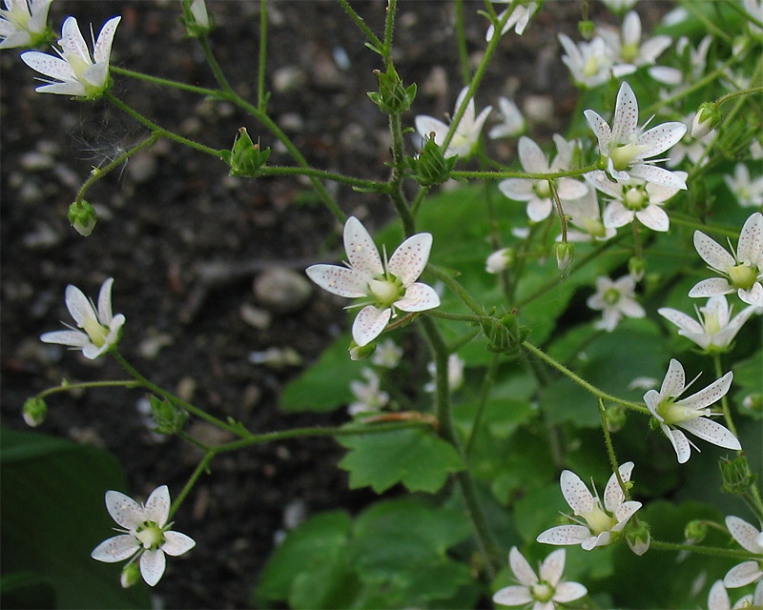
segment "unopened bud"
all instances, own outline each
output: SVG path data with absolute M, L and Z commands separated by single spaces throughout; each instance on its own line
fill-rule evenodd
M 590 41 L 593 37 L 596 27 L 594 23 L 590 20 L 583 20 L 578 22 L 578 26 L 579 32 L 582 38 L 587 41 Z
M 376 350 L 377 345 L 375 341 L 372 342 L 364 346 L 358 346 L 353 340 L 348 349 L 351 360 L 356 361 L 364 360 L 373 354 Z
M 223 159 L 231 168 L 229 174 L 232 176 L 255 177 L 260 168 L 267 162 L 270 154 L 270 147 L 262 150 L 259 145 L 254 143 L 245 128 L 241 127 L 232 147 L 231 151 L 221 151 L 220 153 Z
M 368 92 L 369 98 L 386 114 L 400 114 L 410 109 L 416 95 L 417 87 L 415 83 L 406 88 L 402 80 L 391 63 L 388 64 L 386 72 L 382 72 L 378 70 L 374 71 L 379 83 L 379 92 Z
M 148 397 L 152 416 L 156 425 L 154 432 L 161 434 L 174 434 L 182 430 L 188 416 L 187 412 L 180 408 L 168 399 L 163 399 L 152 395 Z
M 703 520 L 691 520 L 685 527 L 684 532 L 684 536 L 687 542 L 691 544 L 699 544 L 704 540 L 707 534 L 708 528 L 707 522 Z
M 458 158 L 456 155 L 446 158 L 443 151 L 439 145 L 435 142 L 434 133 L 432 133 L 425 143 L 423 149 L 417 158 L 408 157 L 407 162 L 414 175 L 418 183 L 423 186 L 432 186 L 440 184 L 448 180 Z
M 733 460 L 722 458 L 719 464 L 721 471 L 723 482 L 721 489 L 724 493 L 728 493 L 741 496 L 747 493 L 754 482 L 755 477 L 751 472 L 745 456 L 741 455 Z
M 45 421 L 47 413 L 47 405 L 43 399 L 35 397 L 25 401 L 22 412 L 23 418 L 26 424 L 31 427 L 36 427 L 40 425 Z
M 126 565 L 125 565 L 121 573 L 120 580 L 121 586 L 126 589 L 133 586 L 139 582 L 141 578 L 139 566 L 136 561 L 132 561 Z
M 691 134 L 694 138 L 699 139 L 705 136 L 722 121 L 722 114 L 716 104 L 711 102 L 706 102 L 701 104 L 693 119 L 691 130 Z
M 572 262 L 574 251 L 574 244 L 567 242 L 557 242 L 554 247 L 554 250 L 558 269 L 565 275 L 569 272 L 569 268 Z
M 92 232 L 97 222 L 97 217 L 94 208 L 85 199 L 71 204 L 68 211 L 68 219 L 73 228 L 81 235 L 85 237 L 89 236 Z
M 512 266 L 515 260 L 515 251 L 511 248 L 503 248 L 491 254 L 486 261 L 486 271 L 492 274 L 496 274 Z
M 605 408 L 605 419 L 608 431 L 612 433 L 620 431 L 625 425 L 627 417 L 627 412 L 623 407 L 616 405 Z
M 634 256 L 629 259 L 628 264 L 628 268 L 630 277 L 636 282 L 641 281 L 644 277 L 646 269 L 646 263 L 644 259 L 639 257 Z
M 626 540 L 630 548 L 636 555 L 641 556 L 647 552 L 650 546 L 651 538 L 649 525 L 643 521 L 639 521 L 635 526 L 628 527 L 626 534 Z
M 212 28 L 206 6 L 205 0 L 182 0 L 183 14 L 182 20 L 186 28 L 188 35 L 192 37 L 198 37 L 207 35 Z

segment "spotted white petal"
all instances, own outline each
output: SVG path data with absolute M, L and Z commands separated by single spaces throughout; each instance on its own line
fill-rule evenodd
M 637 211 L 635 215 L 638 220 L 647 227 L 655 231 L 662 232 L 667 232 L 670 227 L 670 223 L 668 215 L 662 208 L 657 205 L 650 205 L 643 210 Z
M 721 399 L 729 391 L 733 378 L 733 372 L 728 372 L 722 377 L 712 383 L 705 388 L 686 398 L 677 401 L 677 404 L 683 406 L 695 409 L 702 409 L 710 406 Z
M 713 585 L 708 595 L 708 610 L 731 610 L 730 598 L 722 580 L 718 580 Z
M 711 267 L 716 270 L 723 272 L 728 272 L 735 264 L 735 259 L 730 253 L 714 240 L 709 237 L 700 231 L 695 231 L 693 238 L 695 248 L 700 257 Z
M 737 247 L 737 257 L 740 262 L 745 262 L 757 265 L 763 255 L 763 214 L 759 213 L 754 213 L 746 221 L 741 231 Z
M 425 284 L 416 282 L 407 288 L 404 297 L 394 303 L 394 307 L 406 312 L 415 312 L 424 311 L 438 307 L 440 304 L 440 298 L 436 291 L 431 287 Z
M 95 44 L 94 51 L 94 59 L 96 63 L 108 62 L 110 57 L 113 40 L 115 35 L 116 29 L 122 17 L 117 16 L 107 21 L 102 28 Z
M 534 222 L 539 222 L 546 219 L 551 213 L 553 204 L 550 198 L 539 198 L 535 197 L 529 201 L 526 210 L 529 219 Z
M 704 331 L 702 326 L 693 318 L 682 312 L 672 308 L 667 308 L 663 307 L 658 309 L 658 314 L 664 317 L 669 321 L 679 327 L 679 329 L 685 333 L 703 333 Z
M 682 464 L 687 462 L 690 457 L 692 444 L 680 430 L 672 429 L 661 423 L 661 428 L 663 432 L 667 437 L 676 452 L 678 462 Z
M 677 425 L 690 432 L 699 438 L 723 448 L 735 450 L 741 450 L 741 446 L 738 440 L 727 428 L 715 421 L 702 417 L 682 422 Z
M 91 553 L 91 558 L 101 562 L 112 563 L 122 561 L 129 558 L 141 548 L 136 538 L 130 535 L 120 535 L 108 539 L 99 544 Z
M 594 132 L 597 138 L 599 146 L 599 150 L 602 155 L 608 155 L 608 145 L 612 138 L 611 130 L 608 124 L 599 114 L 592 110 L 585 110 L 584 115 L 589 125 Z
M 561 579 L 564 571 L 566 556 L 566 552 L 563 548 L 550 553 L 541 564 L 539 571 L 540 580 L 547 582 L 556 587 Z
M 64 22 L 62 28 L 62 37 L 59 43 L 64 50 L 65 56 L 76 55 L 76 59 L 87 64 L 93 63 L 88 49 L 79 27 L 76 18 L 69 16 Z
M 751 524 L 736 516 L 731 515 L 726 517 L 725 522 L 728 529 L 734 539 L 746 550 L 752 553 L 759 554 L 763 554 L 763 546 L 758 541 L 761 532 Z
M 618 92 L 616 100 L 614 117 L 612 127 L 611 140 L 613 144 L 623 144 L 635 142 L 638 131 L 638 105 L 636 97 L 632 89 L 627 82 L 623 82 Z
M 368 292 L 368 283 L 371 278 L 370 273 L 352 268 L 342 267 L 336 265 L 318 264 L 307 268 L 306 273 L 311 280 L 326 291 L 347 298 L 357 298 L 366 296 Z
M 70 65 L 62 59 L 54 56 L 36 51 L 30 51 L 21 54 L 21 58 L 23 62 L 36 71 L 46 76 L 63 81 L 67 81 L 74 80 L 76 77 Z
M 432 235 L 428 233 L 419 233 L 408 238 L 397 248 L 387 264 L 387 270 L 393 274 L 402 282 L 403 286 L 408 287 L 420 276 L 427 264 L 432 244 Z
M 561 475 L 560 479 L 561 489 L 563 495 L 568 504 L 574 511 L 576 515 L 580 515 L 592 511 L 595 506 L 594 498 L 582 480 L 574 473 L 568 470 L 564 470 Z
M 372 238 L 361 222 L 356 217 L 350 217 L 345 224 L 343 235 L 344 245 L 350 265 L 354 269 L 376 276 L 381 275 L 384 271 L 381 259 L 377 248 Z
M 529 173 L 549 173 L 549 163 L 544 153 L 537 143 L 528 137 L 522 136 L 518 143 L 518 153 L 523 169 Z
M 352 329 L 352 335 L 354 340 L 358 346 L 363 347 L 372 341 L 381 334 L 389 321 L 392 313 L 391 308 L 379 308 L 370 305 L 363 308 L 356 317 Z
M 565 200 L 576 200 L 586 195 L 588 191 L 588 187 L 584 183 L 568 178 L 559 178 L 557 189 L 560 199 Z
M 685 388 L 685 373 L 683 367 L 679 361 L 671 358 L 668 369 L 660 390 L 660 396 L 664 399 L 668 397 L 677 397 L 681 395 Z
M 757 561 L 746 561 L 730 569 L 725 576 L 723 581 L 725 586 L 729 588 L 738 588 L 754 582 L 762 577 L 763 575 L 760 565 Z
M 581 525 L 570 524 L 553 527 L 543 532 L 537 536 L 536 541 L 542 543 L 556 545 L 576 545 L 581 544 L 592 537 L 589 528 Z
M 624 528 L 631 516 L 641 508 L 642 503 L 637 501 L 626 501 L 619 505 L 614 512 L 614 515 L 618 522 L 611 530 L 616 532 L 620 531 Z
M 110 515 L 115 522 L 127 530 L 133 530 L 146 520 L 143 508 L 136 501 L 122 493 L 115 491 L 108 491 L 105 495 L 105 500 L 107 509 Z
M 101 323 L 107 326 L 111 325 L 112 317 L 112 307 L 111 298 L 112 286 L 114 282 L 114 278 L 109 278 L 102 283 L 98 298 L 98 318 Z
M 641 179 L 653 183 L 676 189 L 687 190 L 685 179 L 681 178 L 678 172 L 673 172 L 657 166 L 643 163 L 634 165 L 627 172 L 631 177 Z
M 494 594 L 492 599 L 495 603 L 508 606 L 518 606 L 531 603 L 534 599 L 528 587 L 527 586 L 509 586 L 501 589 Z
M 66 81 L 68 82 L 55 83 L 36 87 L 35 90 L 40 93 L 47 93 L 72 96 L 77 97 L 82 97 L 87 95 L 87 91 L 84 85 L 78 81 Z
M 614 472 L 610 477 L 604 491 L 603 499 L 605 508 L 610 512 L 614 512 L 624 501 L 624 495 L 619 483 Z M 634 462 L 630 461 L 621 465 L 618 470 L 624 483 L 630 481 L 631 474 L 634 467 Z
M 162 550 L 156 550 L 154 551 L 144 551 L 141 556 L 140 561 L 140 572 L 145 582 L 152 587 L 156 585 L 163 575 L 166 567 L 166 558 Z
M 684 123 L 675 121 L 661 124 L 643 133 L 638 139 L 638 145 L 647 147 L 641 153 L 641 158 L 649 158 L 664 152 L 679 142 L 683 137 L 687 131 L 687 127 Z
M 161 528 L 166 524 L 169 515 L 170 505 L 170 495 L 167 485 L 162 485 L 154 490 L 147 499 L 144 509 L 146 520 L 153 521 Z
M 699 282 L 689 291 L 688 296 L 694 298 L 710 297 L 727 294 L 734 292 L 735 288 L 730 284 L 726 278 L 715 277 L 713 278 L 708 278 Z
M 516 547 L 512 547 L 509 554 L 509 563 L 512 570 L 518 581 L 527 587 L 530 587 L 538 582 L 538 578 L 534 571 L 523 555 L 518 550 Z
M 179 532 L 169 531 L 164 533 L 165 541 L 161 548 L 166 553 L 171 556 L 178 556 L 183 554 L 193 548 L 196 544 L 194 540 L 188 536 Z

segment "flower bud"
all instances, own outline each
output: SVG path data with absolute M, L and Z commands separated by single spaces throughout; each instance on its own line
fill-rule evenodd
M 574 250 L 574 244 L 567 242 L 557 242 L 554 247 L 554 250 L 558 268 L 563 274 L 567 274 L 573 258 Z
M 206 6 L 205 0 L 182 0 L 183 15 L 182 20 L 186 28 L 187 34 L 192 37 L 199 37 L 207 35 L 212 30 Z
M 26 424 L 31 427 L 36 427 L 42 424 L 45 420 L 47 413 L 47 405 L 43 399 L 35 397 L 26 400 L 23 407 L 22 415 Z
M 348 349 L 351 360 L 356 361 L 364 360 L 373 354 L 376 350 L 377 345 L 375 341 L 361 347 L 356 344 L 353 340 Z
M 611 433 L 619 432 L 625 425 L 627 417 L 627 413 L 625 409 L 618 405 L 610 406 L 605 409 L 605 419 L 608 431 Z
M 582 38 L 587 41 L 590 41 L 593 37 L 596 28 L 594 23 L 590 20 L 583 20 L 578 22 L 578 26 L 579 32 Z
M 721 488 L 723 492 L 741 496 L 748 492 L 754 482 L 755 476 L 751 473 L 745 455 L 741 455 L 733 460 L 722 458 L 719 465 L 720 465 L 723 483 Z
M 759 415 L 763 414 L 763 393 L 753 393 L 745 396 L 742 402 L 742 408 L 752 413 Z
M 97 220 L 96 214 L 94 208 L 85 199 L 71 204 L 68 211 L 68 219 L 73 228 L 81 235 L 85 237 L 89 236 L 92 232 L 96 224 Z
M 628 264 L 628 268 L 630 277 L 636 282 L 641 281 L 644 277 L 646 269 L 646 263 L 644 259 L 639 257 L 634 256 L 629 259 Z
M 641 556 L 647 552 L 650 546 L 651 538 L 649 525 L 644 522 L 640 521 L 634 525 L 630 525 L 626 531 L 626 541 L 631 550 L 637 555 Z
M 418 183 L 423 186 L 432 186 L 440 184 L 446 181 L 450 178 L 450 173 L 457 162 L 458 156 L 456 155 L 446 158 L 442 149 L 435 142 L 434 133 L 432 133 L 430 138 L 427 139 L 423 149 L 417 158 L 408 157 L 407 162 Z
M 259 144 L 254 144 L 246 129 L 243 127 L 239 129 L 239 134 L 236 138 L 231 151 L 221 151 L 221 155 L 223 159 L 230 167 L 229 175 L 234 176 L 251 177 L 255 177 L 260 168 L 267 162 L 270 154 L 270 148 L 261 151 Z
M 716 104 L 711 102 L 706 102 L 701 104 L 693 119 L 691 130 L 692 137 L 699 139 L 705 136 L 722 121 L 722 114 Z
M 189 415 L 168 399 L 164 399 L 151 395 L 149 398 L 149 403 L 152 416 L 156 425 L 154 432 L 161 434 L 174 434 L 181 431 Z
M 367 92 L 370 99 L 386 114 L 401 114 L 409 110 L 416 96 L 417 88 L 415 83 L 406 88 L 391 62 L 387 67 L 386 74 L 376 69 L 374 73 L 377 77 L 379 84 L 379 92 Z
M 496 274 L 512 266 L 515 260 L 515 251 L 511 248 L 503 248 L 491 254 L 486 261 L 486 271 L 492 274 Z
M 684 535 L 686 541 L 691 544 L 699 544 L 705 539 L 708 529 L 707 521 L 697 519 L 691 521 L 685 526 Z
M 139 582 L 141 578 L 138 562 L 132 561 L 126 565 L 125 565 L 121 573 L 120 580 L 121 586 L 126 589 L 133 586 Z

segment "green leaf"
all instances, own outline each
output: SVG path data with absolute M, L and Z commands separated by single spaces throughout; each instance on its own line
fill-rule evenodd
M 368 365 L 361 361 L 351 361 L 348 350 L 351 340 L 348 334 L 344 334 L 337 338 L 324 352 L 319 360 L 296 379 L 286 385 L 280 399 L 281 408 L 289 412 L 300 412 L 305 411 L 326 412 L 348 404 L 352 399 L 352 394 L 349 388 L 350 381 L 360 378 L 362 368 Z
M 106 511 L 104 496 L 107 490 L 126 490 L 125 478 L 116 460 L 104 450 L 36 433 L 0 428 L 0 492 L 4 503 L 0 521 L 3 582 L 3 606 L 7 607 L 5 594 L 15 601 L 11 605 L 34 604 L 39 595 L 47 595 L 43 585 L 31 589 L 20 586 L 32 579 L 52 587 L 58 608 L 128 608 L 151 607 L 146 585 L 140 585 L 127 590 L 120 588 L 120 567 L 95 561 L 89 556 L 92 549 L 113 533 L 114 524 Z M 26 572 L 28 579 L 11 578 L 9 586 L 5 577 Z M 31 595 L 20 601 L 19 596 L 26 596 L 25 590 Z
M 435 494 L 444 484 L 450 474 L 464 469 L 462 460 L 454 447 L 428 430 L 420 429 L 404 429 L 382 433 L 336 437 L 339 443 L 350 450 L 338 465 L 350 473 L 350 488 L 355 489 L 369 485 L 377 493 L 381 493 L 400 482 L 410 491 L 423 491 Z

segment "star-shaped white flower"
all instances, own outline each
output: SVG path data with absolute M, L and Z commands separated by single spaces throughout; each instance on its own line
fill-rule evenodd
M 475 103 L 473 97 L 468 102 L 464 113 L 444 154 L 447 158 L 456 155 L 460 157 L 468 157 L 478 142 L 483 126 L 492 108 L 488 105 L 477 117 Z M 449 131 L 449 126 L 436 118 L 424 115 L 417 115 L 415 119 L 416 130 L 423 139 L 429 139 L 434 132 L 434 142 L 441 147 Z M 461 91 L 456 102 L 453 117 L 457 116 L 459 110 L 464 102 L 469 89 L 465 87 Z
M 308 277 L 323 289 L 342 297 L 366 299 L 357 306 L 364 305 L 353 323 L 352 332 L 353 338 L 358 346 L 365 346 L 381 334 L 391 318 L 396 315 L 396 310 L 407 312 L 421 312 L 440 306 L 439 296 L 430 286 L 416 281 L 427 265 L 433 237 L 428 233 L 422 233 L 411 236 L 400 245 L 389 260 L 383 262 L 371 237 L 360 221 L 354 217 L 349 217 L 344 228 L 344 244 L 349 262 L 346 267 L 322 264 L 314 265 L 306 270 Z
M 563 63 L 568 67 L 573 79 L 577 85 L 589 88 L 593 88 L 609 81 L 611 74 L 611 68 L 613 64 L 613 58 L 611 52 L 602 38 L 597 36 L 589 42 L 583 41 L 576 45 L 566 34 L 559 34 L 558 38 L 565 52 L 562 58 Z
M 526 130 L 527 126 L 526 122 L 519 109 L 514 102 L 504 97 L 499 97 L 498 103 L 502 122 L 492 127 L 488 134 L 488 138 L 495 139 L 520 136 Z
M 372 363 L 377 366 L 392 369 L 397 367 L 403 355 L 403 349 L 395 344 L 392 339 L 388 339 L 379 343 L 371 358 Z
M 709 418 L 717 414 L 708 408 L 727 394 L 731 386 L 733 373 L 729 372 L 702 390 L 683 399 L 678 399 L 688 387 L 685 382 L 685 372 L 680 362 L 671 358 L 668 370 L 662 384 L 660 391 L 650 390 L 644 395 L 644 400 L 649 410 L 672 445 L 676 453 L 679 463 L 686 463 L 690 457 L 691 447 L 699 450 L 678 427 L 683 429 L 706 441 L 721 447 L 734 450 L 741 450 L 741 446 L 737 438 L 725 427 Z
M 619 322 L 623 317 L 636 318 L 644 317 L 645 313 L 644 309 L 635 299 L 635 280 L 629 275 L 613 281 L 604 276 L 597 278 L 596 283 L 597 292 L 587 299 L 587 305 L 593 309 L 602 311 L 602 319 L 595 323 L 594 327 L 610 332 L 614 330 Z
M 499 188 L 504 195 L 510 199 L 527 202 L 527 213 L 529 218 L 536 223 L 548 217 L 553 208 L 551 186 L 548 180 L 540 179 L 510 178 L 499 183 Z M 520 161 L 525 172 L 532 174 L 543 174 L 552 173 L 560 170 L 565 156 L 560 151 L 553 163 L 549 165 L 549 161 L 537 143 L 523 135 L 518 142 L 518 153 Z M 585 195 L 588 189 L 586 185 L 570 178 L 563 177 L 557 180 L 557 192 L 561 201 L 576 199 Z
M 755 311 L 755 307 L 749 306 L 743 310 L 732 319 L 731 315 L 732 311 L 724 295 L 716 295 L 709 298 L 705 307 L 695 308 L 699 322 L 684 313 L 672 308 L 659 308 L 657 312 L 679 328 L 678 333 L 694 342 L 704 350 L 710 352 L 721 352 L 726 350 L 744 324 Z
M 565 566 L 566 556 L 566 551 L 562 549 L 557 550 L 548 555 L 545 560 L 541 563 L 538 576 L 525 558 L 514 546 L 509 553 L 509 562 L 511 569 L 520 585 L 508 586 L 497 591 L 493 596 L 493 601 L 498 604 L 509 606 L 523 606 L 532 602 L 532 610 L 552 610 L 559 604 L 563 604 L 581 598 L 587 594 L 587 589 L 582 584 L 561 580 Z
M 65 345 L 75 349 L 81 349 L 84 356 L 89 359 L 94 359 L 105 353 L 118 343 L 121 332 L 121 328 L 125 322 L 125 318 L 123 314 L 112 315 L 111 291 L 114 279 L 109 277 L 102 285 L 99 292 L 97 310 L 92 302 L 79 289 L 72 285 L 67 286 L 65 292 L 65 301 L 67 308 L 74 319 L 78 327 L 85 331 L 77 330 L 70 326 L 70 330 L 49 332 L 44 334 L 39 338 L 44 342 Z
M 586 174 L 586 178 L 595 188 L 612 198 L 610 202 L 604 211 L 603 218 L 604 226 L 608 228 L 618 228 L 631 223 L 635 218 L 645 226 L 655 231 L 664 232 L 668 231 L 670 224 L 668 216 L 661 206 L 681 189 L 636 179 L 626 183 L 613 183 L 602 170 Z M 678 171 L 673 174 L 684 182 L 688 174 L 682 171 Z
M 27 47 L 33 47 L 42 42 L 46 39 L 48 32 L 47 22 L 49 9 L 52 0 L 4 0 L 5 9 L 0 9 L 0 49 Z
M 710 269 L 724 276 L 702 280 L 689 291 L 689 297 L 708 297 L 720 294 L 728 294 L 736 291 L 741 300 L 757 307 L 763 307 L 763 214 L 757 212 L 750 216 L 743 225 L 737 245 L 736 252 L 732 255 L 715 241 L 700 231 L 694 232 L 694 245 L 699 255 L 708 265 Z
M 123 534 L 105 540 L 92 551 L 91 557 L 99 561 L 110 563 L 118 562 L 132 557 L 131 562 L 139 558 L 141 575 L 147 584 L 154 587 L 164 574 L 166 563 L 165 553 L 171 556 L 180 556 L 195 546 L 195 541 L 187 535 L 169 530 L 173 523 L 167 523 L 171 502 L 167 486 L 163 485 L 153 491 L 144 505 L 139 504 L 128 496 L 116 491 L 108 491 L 105 496 L 107 509 L 110 515 L 123 529 L 116 529 Z
M 362 413 L 375 412 L 380 411 L 389 402 L 389 394 L 380 390 L 380 380 L 377 374 L 372 370 L 368 368 L 364 368 L 361 372 L 366 379 L 366 382 L 356 380 L 350 381 L 350 389 L 356 400 L 348 406 L 348 413 L 352 416 Z
M 101 30 L 95 43 L 92 57 L 75 18 L 69 16 L 64 22 L 62 29 L 62 37 L 58 42 L 61 49 L 55 49 L 59 57 L 35 51 L 23 53 L 20 58 L 30 67 L 48 77 L 54 79 L 47 84 L 36 88 L 37 92 L 58 94 L 93 99 L 100 97 L 108 86 L 109 63 L 113 39 L 121 17 L 115 17 L 106 22 Z
M 746 608 L 754 608 L 763 607 L 763 581 L 759 582 L 753 594 L 743 595 L 732 607 L 728 592 L 722 580 L 718 580 L 712 586 L 708 596 L 708 610 L 740 610 Z
M 630 11 L 625 15 L 621 32 L 605 27 L 599 28 L 599 33 L 611 51 L 614 57 L 615 64 L 612 68 L 612 74 L 617 78 L 621 78 L 636 71 L 639 67 L 655 65 L 657 57 L 672 43 L 672 37 L 665 35 L 659 35 L 642 42 L 641 37 L 642 31 L 640 18 L 635 11 Z
M 738 588 L 763 579 L 763 533 L 752 525 L 735 516 L 727 516 L 725 522 L 732 536 L 746 551 L 762 556 L 759 561 L 752 560 L 743 562 L 732 568 L 728 571 L 723 580 L 724 585 L 729 588 Z
M 616 236 L 616 229 L 606 227 L 602 220 L 602 216 L 598 201 L 596 189 L 590 188 L 583 197 L 565 202 L 564 209 L 570 224 L 581 230 L 568 229 L 567 236 L 569 242 L 604 241 Z M 560 234 L 556 240 L 562 239 Z
M 675 173 L 653 165 L 657 160 L 648 159 L 666 151 L 682 139 L 687 130 L 687 126 L 680 122 L 671 122 L 656 126 L 645 132 L 638 125 L 638 104 L 635 94 L 627 82 L 623 82 L 617 96 L 612 127 L 594 110 L 585 110 L 584 114 L 591 128 L 597 136 L 600 154 L 607 167 L 607 172 L 614 180 L 626 182 L 636 178 L 673 188 L 686 189 L 686 182 Z
M 517 35 L 522 35 L 531 18 L 538 9 L 538 3 L 531 1 L 526 4 L 516 4 L 512 13 L 504 25 L 501 32 L 501 37 L 505 34 L 513 27 Z M 495 31 L 495 27 L 491 24 L 488 29 L 486 35 L 486 40 L 489 41 L 493 38 Z M 503 11 L 498 17 L 499 22 L 503 19 L 507 11 Z M 505 3 L 511 2 L 511 0 L 495 0 Z
M 625 501 L 625 497 L 615 474 L 610 477 L 604 492 L 604 507 L 598 495 L 593 496 L 581 479 L 574 473 L 565 469 L 561 475 L 561 488 L 565 499 L 575 513 L 577 524 L 556 526 L 545 531 L 536 538 L 538 542 L 555 545 L 581 545 L 584 550 L 590 550 L 599 546 L 606 546 L 617 539 L 629 520 L 642 504 L 636 501 Z M 631 473 L 634 466 L 634 462 L 626 462 L 620 466 L 618 470 L 623 483 L 630 481 Z
M 727 175 L 723 177 L 729 189 L 736 198 L 742 207 L 758 207 L 763 206 L 763 175 L 751 180 L 750 170 L 745 163 L 736 163 L 733 177 Z

